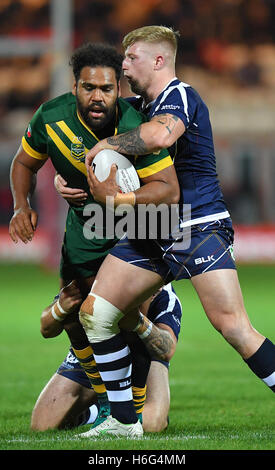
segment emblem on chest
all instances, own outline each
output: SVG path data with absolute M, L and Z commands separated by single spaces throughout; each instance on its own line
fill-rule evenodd
M 76 160 L 81 162 L 85 160 L 85 147 L 83 142 L 83 138 L 81 136 L 79 137 L 74 137 L 74 138 L 71 144 L 71 156 Z

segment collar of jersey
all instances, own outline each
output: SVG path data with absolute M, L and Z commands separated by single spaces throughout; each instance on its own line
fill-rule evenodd
M 172 83 L 173 82 L 176 80 L 177 80 L 179 79 L 175 76 L 174 78 L 169 81 L 159 95 L 165 91 Z
M 145 112 L 151 108 L 156 101 L 159 96 L 168 88 L 173 81 L 178 80 L 178 79 L 176 76 L 168 82 L 164 88 L 159 94 L 157 98 L 156 98 L 152 101 L 146 104 L 145 100 L 144 99 L 142 105 L 141 109 L 141 112 Z
M 92 134 L 94 138 L 98 141 L 100 140 L 95 134 L 86 124 L 81 117 L 77 109 L 77 116 L 82 125 Z M 118 109 L 116 106 L 116 119 L 115 130 L 114 135 L 117 135 L 118 127 Z

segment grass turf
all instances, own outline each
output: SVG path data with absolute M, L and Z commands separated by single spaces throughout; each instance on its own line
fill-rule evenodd
M 176 283 L 175 288 L 182 302 L 183 310 L 182 330 L 176 354 L 171 362 L 170 371 L 171 401 L 170 424 L 167 430 L 158 434 L 148 434 L 140 441 L 117 439 L 92 441 L 75 439 L 75 434 L 80 430 L 33 432 L 29 429 L 30 415 L 39 393 L 65 356 L 69 343 L 65 334 L 53 339 L 44 340 L 39 332 L 39 319 L 42 308 L 50 303 L 58 288 L 58 278 L 56 274 L 47 272 L 36 266 L 22 265 L 0 265 L 1 305 L 0 350 L 1 357 L 0 412 L 0 450 L 9 450 L 152 450 L 275 450 L 275 434 L 274 395 L 248 368 L 238 355 L 211 326 L 204 313 L 190 282 Z M 238 271 L 247 309 L 253 326 L 274 342 L 274 290 L 275 266 L 241 266 Z

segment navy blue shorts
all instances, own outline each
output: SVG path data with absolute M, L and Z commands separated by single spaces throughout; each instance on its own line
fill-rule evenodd
M 179 335 L 181 326 L 182 311 L 181 304 L 172 286 L 169 284 L 163 288 L 152 300 L 147 313 L 148 318 L 155 324 L 160 323 L 166 324 L 168 326 L 172 329 L 177 339 Z M 91 388 L 91 384 L 74 353 L 73 349 L 71 347 L 69 351 L 56 373 L 78 383 L 87 388 Z M 168 369 L 169 363 L 158 359 L 157 362 L 164 364 Z
M 70 348 L 69 352 L 56 372 L 58 374 L 78 383 L 83 386 L 90 389 L 91 385 L 89 380 L 85 372 L 81 366 L 77 358 L 76 357 L 72 348 Z
M 143 240 L 122 238 L 109 253 L 129 263 L 157 273 L 161 276 L 165 285 L 173 280 L 188 279 L 202 273 L 213 270 L 222 269 L 236 269 L 233 254 L 233 248 L 234 232 L 232 226 L 231 219 L 225 219 L 193 226 L 190 229 L 190 242 L 187 248 L 180 237 L 175 241 L 172 237 L 168 240 Z

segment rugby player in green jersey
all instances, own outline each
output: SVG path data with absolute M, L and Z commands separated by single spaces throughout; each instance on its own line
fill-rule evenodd
M 30 205 L 29 196 L 34 176 L 49 158 L 57 171 L 68 183 L 71 188 L 80 188 L 88 195 L 84 206 L 95 202 L 89 190 L 85 161 L 85 154 L 101 139 L 110 135 L 123 133 L 134 128 L 146 120 L 144 116 L 132 108 L 130 104 L 118 97 L 122 58 L 110 47 L 89 44 L 79 49 L 72 57 L 71 63 L 75 77 L 75 81 L 72 93 L 67 93 L 41 105 L 30 122 L 11 167 L 11 184 L 14 200 L 14 214 L 10 223 L 10 235 L 15 243 L 20 239 L 24 242 L 32 241 L 37 224 L 37 215 Z M 77 280 L 82 299 L 85 298 L 90 289 L 99 266 L 116 240 L 92 238 L 88 240 L 83 233 L 83 227 L 86 220 L 83 214 L 83 207 L 71 204 L 68 211 L 64 241 L 62 249 L 61 276 L 61 289 L 73 280 Z M 136 204 L 147 202 L 158 204 L 163 201 L 168 202 L 177 202 L 178 194 L 178 184 L 171 158 L 166 150 L 132 160 L 143 184 L 141 188 L 134 192 Z M 87 373 L 103 407 L 106 402 L 106 393 L 97 371 L 92 366 L 92 350 L 77 316 L 69 320 L 61 300 L 57 300 L 50 309 L 56 328 L 60 332 L 64 329 L 68 334 L 75 354 L 84 367 L 88 364 Z

